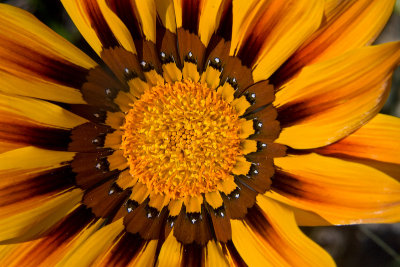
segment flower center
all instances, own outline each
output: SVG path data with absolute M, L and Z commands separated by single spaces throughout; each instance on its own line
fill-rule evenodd
M 134 103 L 125 118 L 124 131 L 122 146 L 130 167 L 130 174 L 141 183 L 146 184 L 150 191 L 175 199 L 197 195 L 218 190 L 217 188 L 225 179 L 232 176 L 231 172 L 236 162 L 237 157 L 241 154 L 239 133 L 240 129 L 239 117 L 235 109 L 225 101 L 216 91 L 209 88 L 204 84 L 184 80 L 180 82 L 170 83 L 155 86 L 145 91 L 139 100 Z

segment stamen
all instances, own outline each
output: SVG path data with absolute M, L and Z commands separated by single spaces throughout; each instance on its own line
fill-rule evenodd
M 130 173 L 133 177 L 137 177 L 139 182 L 146 185 L 150 191 L 175 199 L 180 199 L 190 196 L 197 196 L 201 194 L 218 190 L 218 185 L 230 177 L 238 157 L 242 155 L 240 134 L 242 123 L 234 107 L 228 104 L 216 91 L 209 88 L 204 84 L 195 83 L 188 80 L 180 82 L 160 84 L 145 91 L 139 100 L 135 102 L 125 118 L 124 132 L 122 144 L 122 148 L 130 166 Z

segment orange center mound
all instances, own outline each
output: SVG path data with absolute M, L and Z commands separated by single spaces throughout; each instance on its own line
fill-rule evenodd
M 240 139 L 238 135 L 240 127 L 239 118 L 234 108 L 221 98 L 216 91 L 209 88 L 205 85 L 186 80 L 172 84 L 157 85 L 144 92 L 140 99 L 133 104 L 125 119 L 122 147 L 130 166 L 130 174 L 144 184 L 153 192 L 161 194 L 174 199 L 197 195 L 217 190 L 217 185 L 231 175 L 231 171 L 236 162 L 236 158 L 240 155 Z

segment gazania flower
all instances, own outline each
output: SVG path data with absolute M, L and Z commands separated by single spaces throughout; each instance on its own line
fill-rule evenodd
M 245 0 L 174 0 L 62 0 L 64 6 L 79 30 L 105 64 L 97 63 L 24 11 L 4 4 L 0 5 L 0 227 L 0 259 L 3 266 L 60 266 L 114 265 L 161 266 L 294 265 L 329 266 L 334 264 L 329 255 L 301 232 L 297 225 L 316 225 L 399 222 L 400 216 L 400 119 L 378 114 L 388 94 L 392 72 L 400 63 L 400 42 L 369 46 L 390 16 L 395 1 Z

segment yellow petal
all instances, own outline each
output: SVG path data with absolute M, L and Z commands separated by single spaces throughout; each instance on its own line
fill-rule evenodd
M 131 42 L 130 37 L 124 25 L 112 12 L 106 5 L 104 0 L 96 0 L 92 1 L 88 0 L 81 1 L 75 0 L 61 0 L 61 1 L 72 20 L 82 35 L 99 56 L 104 48 L 109 48 L 121 45 L 124 45 L 126 50 L 133 52 L 137 52 Z
M 352 157 L 361 158 L 390 163 L 400 164 L 400 118 L 395 117 L 382 114 L 379 114 L 365 125 L 347 137 L 331 145 L 316 149 L 315 151 L 322 154 L 343 157 Z
M 249 171 L 251 166 L 251 162 L 247 161 L 245 157 L 238 157 L 236 161 L 235 165 L 232 170 L 232 173 L 236 175 L 246 175 Z
M 284 201 L 284 199 L 274 192 L 269 191 L 264 194 L 265 197 L 273 199 L 277 201 L 284 207 L 291 211 L 294 215 L 296 220 L 296 223 L 300 226 L 330 226 L 333 225 L 324 219 L 319 215 L 311 211 L 306 210 L 292 206 Z
M 184 203 L 186 208 L 186 212 L 191 213 L 200 213 L 201 211 L 201 206 L 203 202 L 203 198 L 200 194 L 200 196 L 189 196 L 185 198 Z
M 207 46 L 211 38 L 212 34 L 216 31 L 223 8 L 222 4 L 223 0 L 206 0 L 202 3 L 204 7 L 201 9 L 201 13 L 199 19 L 198 34 L 200 37 L 200 39 L 205 46 Z
M 81 200 L 83 195 L 83 191 L 79 189 L 73 189 L 75 190 L 65 192 L 54 197 L 40 206 L 22 212 L 12 216 L 0 219 L 0 240 L 3 242 L 23 242 L 37 237 L 46 232 L 51 227 L 54 225 L 70 212 L 74 209 L 74 208 Z
M 325 3 L 324 10 L 325 17 L 329 17 L 334 13 L 336 9 L 343 0 L 324 0 Z
M 124 156 L 124 151 L 122 150 L 115 150 L 113 154 L 107 157 L 107 161 L 109 162 L 109 170 L 116 170 L 114 169 L 122 170 L 126 169 L 129 165 L 126 158 Z
M 96 232 L 92 235 L 72 253 L 67 255 L 59 262 L 58 266 L 90 266 L 96 259 L 99 255 L 110 247 L 113 243 L 118 235 L 123 231 L 124 227 L 122 219 L 121 219 L 102 228 Z
M 180 265 L 182 258 L 183 249 L 182 244 L 177 241 L 173 234 L 172 230 L 162 246 L 160 252 L 158 259 L 157 266 L 161 267 L 178 266 Z
M 223 205 L 223 201 L 221 195 L 220 196 L 219 192 L 213 191 L 215 192 L 209 192 L 205 194 L 205 198 L 208 204 L 214 209 L 216 209 L 222 206 Z
M 64 168 L 73 158 L 76 153 L 45 150 L 33 147 L 25 147 L 6 152 L 0 155 L 0 218 L 6 218 L 19 213 L 23 210 L 30 210 L 40 206 L 55 195 L 69 188 L 70 189 L 74 187 L 73 183 L 65 181 L 69 175 Z
M 140 19 L 142 30 L 147 40 L 152 41 L 150 42 L 156 43 L 156 6 L 155 1 L 149 0 L 135 0 L 135 2 L 138 14 Z
M 163 76 L 166 82 L 170 83 L 174 83 L 176 81 L 181 81 L 182 79 L 182 74 L 181 70 L 177 67 L 175 63 L 172 62 L 172 63 L 163 64 L 162 66 L 163 72 Z
M 253 76 L 254 82 L 267 79 L 319 26 L 322 18 L 324 5 L 323 1 L 298 0 L 294 1 L 262 1 L 254 0 L 252 1 L 242 0 L 233 2 L 233 20 L 232 37 L 230 55 L 237 54 L 246 65 L 253 67 Z
M 302 67 L 333 58 L 353 49 L 361 47 L 372 43 L 377 37 L 391 16 L 395 0 L 383 0 L 379 1 L 361 0 L 351 0 L 349 1 L 344 1 L 335 7 L 327 7 L 333 9 L 326 18 L 327 22 L 316 32 L 309 38 L 309 41 L 296 51 L 280 70 L 275 75 L 275 80 L 285 80 L 296 74 Z M 336 5 L 336 3 L 331 3 L 328 5 Z M 327 1 L 330 2 L 338 2 L 336 1 Z
M 135 266 L 153 266 L 158 242 L 158 240 L 151 240 L 142 249 L 134 259 L 134 260 L 130 262 L 128 266 L 134 267 Z
M 5 38 L 7 34 L 12 34 L 8 38 L 18 40 L 18 44 L 23 44 L 32 48 L 39 49 L 44 52 L 50 53 L 56 56 L 61 57 L 71 62 L 88 69 L 98 65 L 92 59 L 73 45 L 57 34 L 52 30 L 42 23 L 31 14 L 21 9 L 5 4 L 0 4 L 0 16 L 1 34 L 2 38 Z
M 303 234 L 297 226 L 293 213 L 276 202 L 259 195 L 257 201 L 259 207 L 253 208 L 252 212 L 248 214 L 245 221 L 232 220 L 232 241 L 240 255 L 249 266 L 335 266 L 335 265 L 329 254 Z
M 1 154 L 0 155 L 0 171 L 11 170 L 16 170 L 23 169 L 23 170 L 39 168 L 43 168 L 43 170 L 55 168 L 63 165 L 67 162 L 71 161 L 76 153 L 71 152 L 67 152 L 53 151 L 42 149 L 34 147 L 24 147 Z
M 75 127 L 88 121 L 56 105 L 43 101 L 30 98 L 22 97 L 17 97 L 6 95 L 0 94 L 0 113 L 8 114 L 8 116 L 14 116 L 19 118 L 23 118 L 27 120 L 33 120 L 36 124 L 48 126 L 58 128 L 70 129 Z
M 371 167 L 362 164 L 324 156 L 312 153 L 304 155 L 292 155 L 274 159 L 277 170 L 271 189 L 275 192 L 274 198 L 298 208 L 311 211 L 319 215 L 329 222 L 333 224 L 368 223 L 396 222 L 400 220 L 400 183 L 386 174 Z
M 173 1 L 169 0 L 155 0 L 156 3 L 157 13 L 161 20 L 165 28 L 172 32 L 172 33 L 176 33 L 176 21 Z
M 225 266 L 228 267 L 229 265 L 227 258 L 225 257 L 220 244 L 212 240 L 208 242 L 206 249 L 205 264 L 205 266 L 209 267 L 213 267 L 216 266 L 221 267 Z
M 55 266 L 66 254 L 70 253 L 100 227 L 104 223 L 104 219 L 95 220 L 95 219 L 88 217 L 91 216 L 90 211 L 81 206 L 73 212 L 69 214 L 48 233 L 44 237 L 30 241 L 13 245 L 8 244 L 6 245 L 0 246 L 0 265 L 3 266 L 15 267 L 22 266 Z M 3 255 L 1 247 L 7 248 Z M 66 231 L 68 231 L 68 235 L 66 235 Z
M 210 40 L 212 35 L 216 30 L 218 26 L 221 17 L 221 13 L 224 9 L 222 5 L 223 0 L 202 0 L 194 2 L 189 1 L 185 0 L 173 0 L 174 4 L 176 19 L 176 26 L 179 28 L 184 27 L 182 28 L 188 29 L 199 36 L 202 43 L 207 46 Z
M 0 91 L 8 93 L 45 99 L 67 103 L 74 103 L 81 104 L 85 103 L 80 92 L 78 90 L 86 76 L 89 69 L 97 65 L 95 62 L 74 46 L 53 31 L 27 12 L 9 5 L 0 4 Z M 59 73 L 67 72 L 73 76 L 67 78 Z
M 136 53 L 136 49 L 134 45 L 132 37 L 127 27 L 120 19 L 110 8 L 107 1 L 105 0 L 97 0 L 98 5 L 104 18 L 113 34 L 118 41 L 121 45 L 123 47 L 128 51 L 130 51 L 134 53 Z
M 198 82 L 200 78 L 200 75 L 197 69 L 197 65 L 193 63 L 189 62 L 184 62 L 184 65 L 182 70 L 183 78 L 192 80 L 194 82 Z
M 294 148 L 314 148 L 330 144 L 347 135 L 360 127 L 377 113 L 382 106 L 388 94 L 391 74 L 400 61 L 400 41 L 381 45 L 357 49 L 349 52 L 337 58 L 312 65 L 303 69 L 301 73 L 278 91 L 274 105 L 278 107 L 279 119 L 281 123 L 282 131 L 276 142 L 288 145 Z

